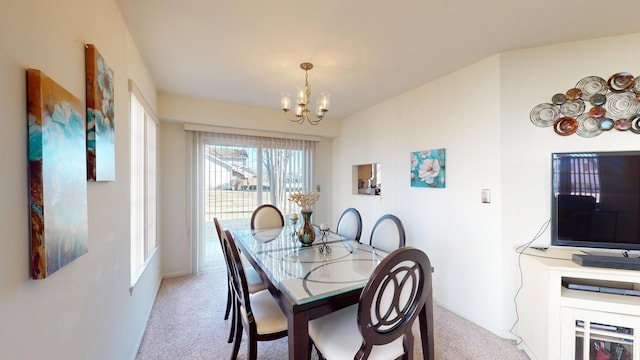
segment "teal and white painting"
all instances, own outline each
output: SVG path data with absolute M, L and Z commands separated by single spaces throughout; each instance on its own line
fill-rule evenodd
M 432 150 L 411 152 L 411 186 L 414 187 L 439 188 L 445 188 L 445 149 L 436 149 Z
M 85 51 L 86 74 L 87 130 L 87 181 L 115 181 L 115 139 L 114 116 L 114 74 L 97 50 L 94 45 L 87 44 Z
M 40 71 L 33 69 L 27 69 L 29 192 L 30 207 L 31 275 L 33 279 L 43 279 L 70 263 L 88 251 L 88 226 L 86 164 L 86 137 L 84 107 L 81 101 Z

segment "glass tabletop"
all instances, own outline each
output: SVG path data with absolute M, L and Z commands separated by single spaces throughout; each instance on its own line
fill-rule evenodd
M 299 305 L 364 287 L 374 269 L 388 253 L 343 237 L 333 232 L 321 232 L 315 225 L 316 239 L 312 245 L 304 246 L 299 242 L 293 225 L 286 225 L 285 227 L 259 230 L 239 229 L 232 230 L 236 240 L 246 256 L 253 258 L 275 286 L 281 291 L 286 293 Z

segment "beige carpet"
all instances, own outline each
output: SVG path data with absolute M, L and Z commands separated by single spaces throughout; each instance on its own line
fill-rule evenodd
M 161 284 L 136 360 L 147 360 L 178 359 L 182 360 L 209 359 L 229 359 L 232 345 L 226 342 L 229 331 L 229 321 L 223 320 L 226 300 L 225 270 L 221 269 L 200 274 L 164 279 Z M 480 360 L 485 359 L 498 360 L 527 360 L 525 353 L 517 349 L 514 341 L 503 339 L 472 323 L 436 305 L 434 309 L 435 343 L 436 359 L 441 360 Z M 274 341 L 258 343 L 258 359 L 271 360 L 283 360 L 287 358 L 287 338 Z M 238 359 L 246 360 L 246 334 L 243 338 Z M 423 358 L 418 336 L 416 342 L 416 358 Z M 314 351 L 313 359 L 317 359 Z

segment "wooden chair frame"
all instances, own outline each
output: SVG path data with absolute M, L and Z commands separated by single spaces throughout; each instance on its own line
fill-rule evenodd
M 257 360 L 257 342 L 279 339 L 287 336 L 287 329 L 275 333 L 261 334 L 257 333 L 257 326 L 251 306 L 250 295 L 248 288 L 246 277 L 238 249 L 232 235 L 229 230 L 224 230 L 225 257 L 229 263 L 229 267 L 231 270 L 231 286 L 236 304 L 235 317 L 235 333 L 233 337 L 234 344 L 231 359 L 236 359 L 239 352 L 240 343 L 241 343 L 244 328 L 247 332 L 248 353 L 246 357 L 250 360 Z M 241 315 L 241 308 L 245 311 L 246 317 Z
M 376 247 L 374 243 L 373 243 L 376 230 L 383 222 L 388 221 L 393 221 L 398 229 L 398 235 L 399 239 L 398 248 L 404 247 L 406 243 L 406 239 L 405 230 L 403 225 L 401 221 L 397 216 L 390 214 L 385 214 L 378 219 L 373 227 L 370 235 L 369 244 L 374 247 Z
M 231 280 L 231 274 L 228 262 L 226 260 L 226 255 L 224 255 L 225 250 L 223 237 L 225 236 L 224 232 L 217 218 L 214 216 L 214 223 L 218 236 L 218 237 L 225 261 L 227 272 L 227 302 L 225 312 L 224 320 L 230 319 L 229 318 L 230 313 L 233 321 L 235 317 L 235 313 L 236 309 L 232 305 L 234 304 L 233 297 Z M 248 280 L 248 288 L 250 293 L 266 288 L 266 285 L 251 282 L 251 284 Z M 228 339 L 228 343 L 232 343 L 235 330 L 235 321 L 232 322 Z
M 347 208 L 341 215 L 338 221 L 336 228 L 336 232 L 340 234 L 340 225 L 344 218 L 349 215 L 353 213 L 356 218 L 357 226 L 355 240 L 359 242 L 360 242 L 361 235 L 362 231 L 362 219 L 360 214 L 358 210 L 354 208 Z
M 423 341 L 427 348 L 423 350 L 425 359 L 433 360 L 434 351 L 433 332 L 433 320 L 432 279 L 431 264 L 427 255 L 419 249 L 408 247 L 403 247 L 396 250 L 383 259 L 374 271 L 362 292 L 357 309 L 357 326 L 363 342 L 352 357 L 356 360 L 364 360 L 369 358 L 374 346 L 383 346 L 402 339 L 403 354 L 400 358 L 406 360 L 413 360 L 414 337 L 412 333 L 412 327 L 417 318 L 421 323 L 421 329 Z M 325 358 L 316 345 L 320 360 Z M 340 358 L 347 358 L 348 354 L 341 354 Z M 341 331 L 337 327 L 335 331 Z
M 385 345 L 403 335 L 404 359 L 413 359 L 413 336 L 411 332 L 412 325 L 425 305 L 429 308 L 433 307 L 431 294 L 432 290 L 432 283 L 431 264 L 427 255 L 420 250 L 409 247 L 402 247 L 387 256 L 376 269 L 363 291 L 358 308 L 358 325 L 364 341 L 354 359 L 366 359 L 371 351 L 373 345 Z M 388 292 L 390 286 L 393 290 L 393 301 L 389 307 L 384 308 L 383 294 Z M 405 299 L 400 299 L 400 294 L 407 294 L 407 285 L 410 295 Z M 426 355 L 429 350 L 423 349 Z M 371 317 L 374 313 L 377 318 Z

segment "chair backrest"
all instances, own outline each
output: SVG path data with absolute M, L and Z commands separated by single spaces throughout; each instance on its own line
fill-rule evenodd
M 269 204 L 264 204 L 257 207 L 252 214 L 251 221 L 251 229 L 256 229 L 273 228 L 280 227 L 284 226 L 284 218 L 282 214 L 278 208 L 273 205 Z
M 362 229 L 362 221 L 361 216 L 357 209 L 353 208 L 347 208 L 341 215 L 338 221 L 336 231 L 337 233 L 350 239 L 354 239 L 359 242 L 360 240 Z
M 405 236 L 405 231 L 402 223 L 399 218 L 391 214 L 385 214 L 378 219 L 371 232 L 369 244 L 376 248 L 389 252 L 405 246 L 406 241 Z
M 223 253 L 228 274 L 230 277 L 230 269 L 229 264 L 226 258 L 224 240 L 224 232 L 222 227 L 217 218 L 218 217 L 214 217 L 214 223 L 217 233 L 221 248 L 221 249 Z
M 247 314 L 251 314 L 251 306 L 250 306 L 248 285 L 243 265 L 241 261 L 240 254 L 234 240 L 233 236 L 229 230 L 224 230 L 222 240 L 223 238 L 223 251 L 227 264 L 232 290 L 239 305 L 245 309 Z
M 224 251 L 223 237 L 225 235 L 223 234 L 223 230 L 217 218 L 218 217 L 214 217 L 214 223 L 219 241 L 220 241 L 220 244 Z
M 382 260 L 370 278 L 361 295 L 358 307 L 358 325 L 363 338 L 363 342 L 355 358 L 360 359 L 367 358 L 374 345 L 378 346 L 391 343 L 400 337 L 404 337 L 403 344 L 405 353 L 408 359 L 413 359 L 413 345 L 412 324 L 426 305 L 429 309 L 433 308 L 431 263 L 427 255 L 419 249 L 408 247 L 404 247 L 394 251 Z M 425 354 L 431 349 L 424 349 Z

